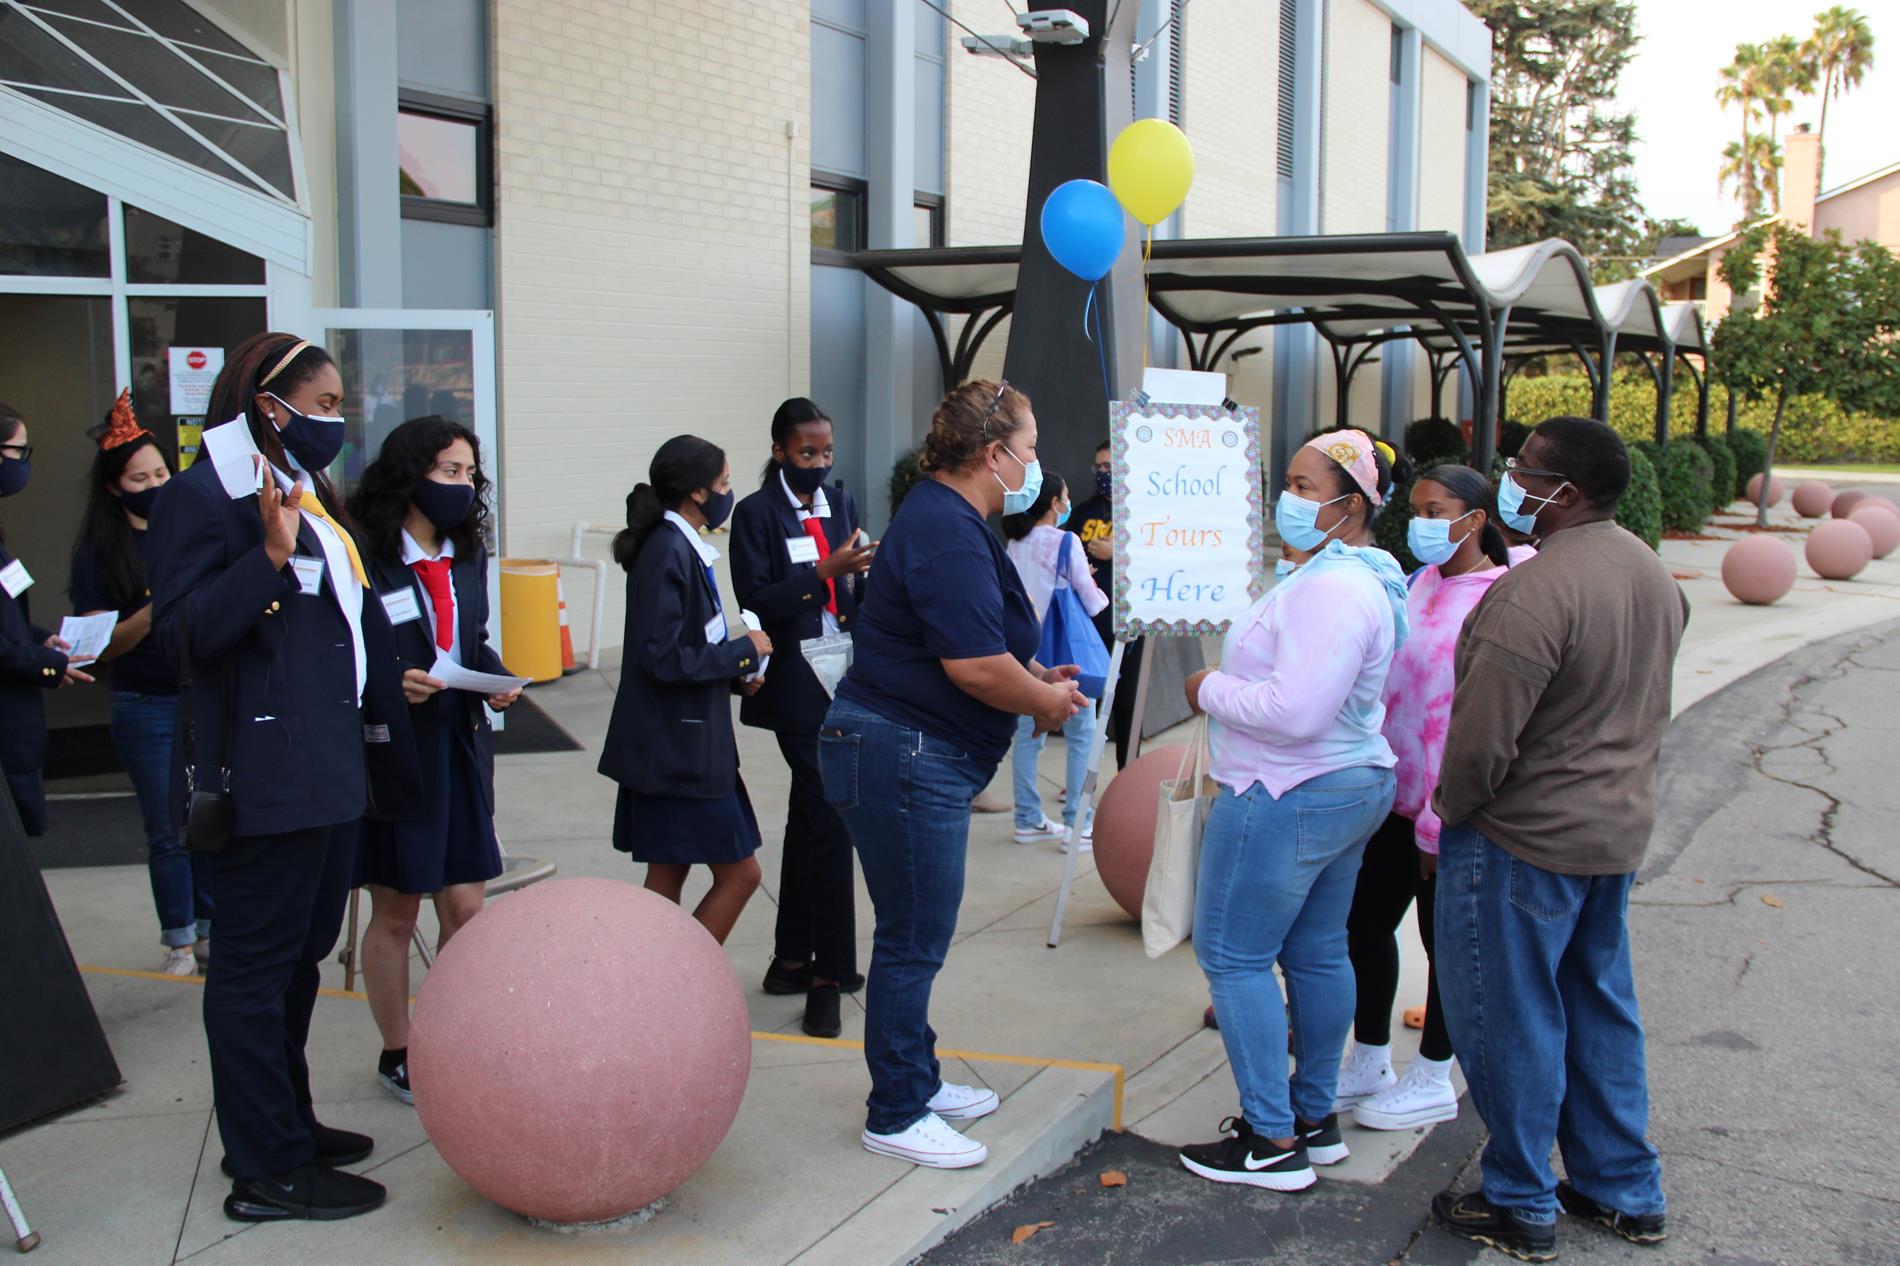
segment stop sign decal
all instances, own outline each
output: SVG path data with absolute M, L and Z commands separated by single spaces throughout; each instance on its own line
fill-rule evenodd
M 207 366 L 208 359 L 203 351 L 195 349 L 187 353 L 186 362 L 192 370 L 202 370 Z

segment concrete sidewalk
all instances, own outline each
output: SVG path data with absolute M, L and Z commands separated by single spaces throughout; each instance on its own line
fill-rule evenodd
M 325 996 L 311 1040 L 316 1096 L 327 1121 L 376 1134 L 380 1148 L 365 1168 L 392 1187 L 389 1207 L 351 1223 L 241 1228 L 225 1219 L 195 986 L 146 976 L 159 957 L 142 866 L 48 871 L 48 885 L 87 979 L 128 1084 L 102 1101 L 0 1139 L 0 1159 L 45 1238 L 39 1262 L 118 1263 L 379 1259 L 407 1262 L 527 1261 L 893 1263 L 907 1261 L 1025 1180 L 1058 1167 L 1120 1114 L 1129 1128 L 1166 1143 L 1208 1136 L 1235 1098 L 1218 1035 L 1200 1027 L 1207 989 L 1189 950 L 1147 961 L 1136 928 L 1110 899 L 1085 858 L 1058 951 L 1044 947 L 1063 859 L 1053 847 L 1013 845 L 1008 814 L 975 818 L 959 933 L 932 1003 L 943 1047 L 974 1054 L 946 1061 L 946 1077 L 989 1084 L 1005 1097 L 1004 1109 L 972 1130 L 993 1149 L 988 1165 L 958 1174 L 913 1171 L 857 1148 L 867 1081 L 854 1041 L 863 1035 L 859 1000 L 847 1006 L 844 1044 L 813 1043 L 799 1032 L 802 998 L 768 998 L 757 987 L 770 956 L 787 777 L 770 735 L 740 729 L 741 758 L 766 836 L 765 882 L 726 947 L 752 1007 L 755 1070 L 742 1112 L 724 1146 L 649 1225 L 613 1235 L 561 1238 L 535 1232 L 468 1191 L 427 1145 L 413 1114 L 380 1091 L 373 1074 L 378 1041 L 366 1007 L 356 996 Z M 1875 563 L 1855 582 L 1822 583 L 1804 568 L 1795 592 L 1771 609 L 1740 607 L 1719 586 L 1720 553 L 1739 532 L 1718 525 L 1709 540 L 1665 542 L 1663 552 L 1696 606 L 1675 683 L 1677 709 L 1815 639 L 1900 615 L 1900 558 Z M 502 758 L 498 770 L 499 831 L 509 853 L 556 860 L 562 873 L 639 880 L 641 870 L 610 848 L 614 786 L 593 771 L 618 676 L 610 667 L 537 688 L 532 697 L 583 744 L 585 751 Z M 1418 1131 L 1392 1136 L 1355 1132 L 1346 1179 L 1381 1182 L 1426 1136 Z M 1422 958 L 1408 920 L 1400 1007 L 1422 1000 Z M 1053 811 L 1064 753 L 1052 742 L 1042 757 L 1047 806 Z M 859 889 L 859 941 L 868 962 L 871 912 Z M 1411 1056 L 1417 1035 L 1395 1027 L 1401 1062 Z M 1009 799 L 1006 762 L 991 796 Z M 324 981 L 341 991 L 340 968 Z

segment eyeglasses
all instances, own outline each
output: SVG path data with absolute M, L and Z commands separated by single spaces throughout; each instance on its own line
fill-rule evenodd
M 30 460 L 34 451 L 34 445 L 30 444 L 0 444 L 0 453 L 4 453 L 12 457 L 12 459 L 24 462 Z
M 1569 482 L 1569 477 L 1561 472 L 1531 467 L 1522 466 L 1516 457 L 1507 457 L 1504 461 L 1504 468 L 1507 473 L 1529 476 L 1546 478 Z
M 998 407 L 1003 396 L 1009 389 L 1010 385 L 1006 379 L 1001 379 L 996 394 L 983 416 L 981 431 L 982 442 L 987 443 L 988 439 L 988 426 Z

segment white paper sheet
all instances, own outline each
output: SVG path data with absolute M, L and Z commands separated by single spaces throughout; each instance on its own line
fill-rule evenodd
M 740 614 L 743 622 L 749 630 L 757 632 L 762 631 L 762 624 L 756 614 L 747 609 L 741 609 Z M 761 658 L 758 669 L 753 673 L 747 676 L 744 680 L 753 681 L 762 679 L 772 656 L 766 655 Z
M 87 616 L 67 616 L 62 621 L 58 636 L 72 646 L 68 654 L 69 662 L 75 665 L 83 665 L 97 660 L 107 647 L 119 618 L 115 612 L 104 612 Z
M 429 675 L 443 682 L 447 688 L 465 690 L 485 697 L 509 692 L 523 687 L 529 683 L 529 678 L 476 672 L 465 668 L 451 660 L 446 654 L 439 653 L 436 661 L 429 671 Z

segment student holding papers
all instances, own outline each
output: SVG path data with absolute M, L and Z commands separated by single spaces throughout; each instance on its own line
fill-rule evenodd
M 154 505 L 172 474 L 153 434 L 136 420 L 129 389 L 117 399 L 98 437 L 85 511 L 71 565 L 71 601 L 75 612 L 112 619 L 109 641 L 96 658 L 110 665 L 110 733 L 113 746 L 136 791 L 146 837 L 150 883 L 166 956 L 159 970 L 169 975 L 194 977 L 208 958 L 212 905 L 207 857 L 189 855 L 184 846 L 177 807 L 170 795 L 179 680 L 177 663 L 162 652 L 151 632 L 152 535 L 147 529 Z M 78 658 L 80 638 L 68 633 Z
M 759 828 L 739 770 L 730 703 L 732 693 L 751 695 L 761 689 L 760 666 L 774 646 L 765 631 L 746 631 L 723 611 L 712 564 L 720 555 L 700 534 L 725 525 L 735 504 L 725 452 L 699 437 L 681 435 L 661 444 L 649 467 L 649 482 L 637 485 L 627 497 L 627 527 L 614 538 L 613 555 L 628 573 L 623 672 L 598 770 L 619 784 L 613 839 L 615 848 L 648 865 L 645 887 L 677 903 L 692 865 L 707 865 L 714 883 L 693 914 L 723 944 L 760 881 Z
M 421 779 L 423 813 L 415 821 L 366 821 L 355 867 L 356 884 L 370 888 L 373 911 L 361 945 L 366 990 L 383 1042 L 377 1077 L 403 1103 L 413 1103 L 407 1066 L 410 943 L 423 895 L 433 895 L 441 946 L 482 909 L 486 881 L 501 874 L 502 864 L 493 824 L 493 735 L 483 704 L 500 711 L 519 699 L 519 686 L 485 696 L 449 686 L 442 677 L 507 672 L 488 642 L 487 536 L 490 516 L 477 436 L 470 429 L 435 415 L 405 421 L 388 436 L 349 502 L 376 601 L 394 627 Z
M 288 334 L 266 332 L 232 349 L 211 394 L 203 453 L 162 492 L 152 518 L 154 621 L 162 649 L 189 674 L 180 725 L 191 805 L 187 844 L 209 858 L 218 937 L 204 990 L 204 1014 L 225 1171 L 234 1181 L 223 1211 L 235 1221 L 330 1220 L 368 1213 L 386 1199 L 382 1185 L 343 1169 L 372 1153 L 372 1138 L 323 1125 L 314 1115 L 305 1053 L 321 970 L 341 928 L 364 813 L 403 818 L 420 813 L 416 756 L 393 630 L 372 586 L 343 506 L 326 474 L 345 443 L 343 379 L 325 350 Z

